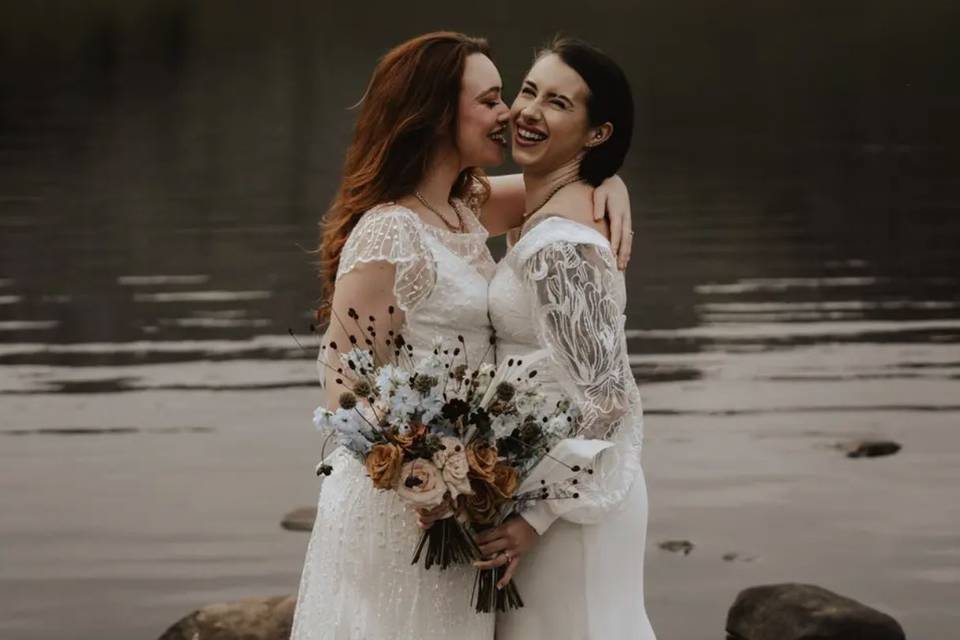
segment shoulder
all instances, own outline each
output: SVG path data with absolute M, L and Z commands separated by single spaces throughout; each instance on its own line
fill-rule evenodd
M 415 213 L 405 207 L 392 203 L 382 203 L 371 208 L 362 214 L 350 235 L 350 239 L 377 231 L 399 233 L 410 235 L 419 235 L 421 223 Z
M 362 263 L 382 262 L 397 265 L 402 264 L 410 266 L 422 263 L 423 268 L 428 268 L 432 262 L 432 254 L 423 239 L 422 225 L 415 213 L 404 207 L 388 203 L 374 207 L 363 214 L 348 236 L 341 253 L 338 271 L 338 278 Z
M 587 224 L 569 217 L 558 215 L 552 215 L 538 222 L 524 234 L 511 250 L 512 258 L 519 262 L 524 262 L 535 256 L 550 253 L 581 253 L 588 252 L 613 257 L 609 241 L 593 224 Z

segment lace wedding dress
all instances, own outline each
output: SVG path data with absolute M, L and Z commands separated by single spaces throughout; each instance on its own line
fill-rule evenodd
M 374 489 L 363 465 L 340 448 L 327 457 L 335 471 L 322 482 L 315 523 L 307 548 L 291 635 L 292 640 L 493 640 L 494 615 L 477 615 L 470 603 L 475 570 L 470 566 L 453 567 L 443 571 L 410 565 L 421 532 L 411 511 L 391 492 Z M 363 263 L 386 262 L 395 266 L 394 292 L 399 306 L 406 314 L 402 332 L 417 359 L 431 350 L 437 335 L 454 344 L 463 335 L 471 367 L 477 365 L 489 347 L 488 283 L 496 266 L 486 246 L 487 234 L 472 211 L 462 201 L 455 202 L 466 226 L 466 233 L 452 233 L 426 224 L 412 211 L 396 204 L 384 204 L 365 213 L 344 245 L 336 281 Z M 321 382 L 325 370 L 318 361 Z
M 542 501 L 522 515 L 542 536 L 521 561 L 514 580 L 527 606 L 497 617 L 497 640 L 656 640 L 644 607 L 643 570 L 648 504 L 642 467 L 643 419 L 640 396 L 629 366 L 624 329 L 626 295 L 623 274 L 617 270 L 608 240 L 592 228 L 559 216 L 546 216 L 524 233 L 500 263 L 490 286 L 490 315 L 498 339 L 497 360 L 517 356 L 536 362 L 537 378 L 548 395 L 564 393 L 578 404 L 584 417 L 582 436 L 613 440 L 614 446 L 601 453 L 588 482 L 579 484 L 579 498 Z

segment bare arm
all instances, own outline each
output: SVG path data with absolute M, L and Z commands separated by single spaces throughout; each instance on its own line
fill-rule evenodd
M 522 224 L 525 207 L 525 188 L 522 174 L 512 174 L 503 176 L 496 176 L 488 178 L 491 189 L 490 196 L 481 208 L 481 222 L 491 236 L 497 236 L 505 233 L 509 230 Z

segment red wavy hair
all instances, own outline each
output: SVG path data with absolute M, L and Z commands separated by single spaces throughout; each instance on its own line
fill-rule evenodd
M 362 101 L 351 144 L 347 150 L 342 179 L 333 202 L 322 220 L 318 253 L 318 274 L 323 285 L 322 302 L 315 316 L 321 324 L 327 319 L 341 253 L 348 236 L 364 213 L 377 204 L 398 199 L 411 193 L 422 180 L 438 143 L 445 139 L 455 140 L 462 78 L 467 56 L 476 53 L 491 55 L 486 40 L 452 32 L 433 32 L 408 40 L 386 53 L 376 66 Z M 479 184 L 484 192 L 489 193 L 489 187 L 479 169 L 468 168 L 459 175 L 450 196 L 464 197 L 473 184 Z

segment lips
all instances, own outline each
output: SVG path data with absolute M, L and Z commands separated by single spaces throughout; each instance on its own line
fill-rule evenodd
M 520 146 L 528 147 L 536 145 L 545 140 L 549 137 L 547 133 L 537 129 L 525 125 L 515 124 L 514 141 Z
M 504 147 L 507 146 L 506 127 L 502 127 L 488 134 L 488 137 L 493 141 L 499 145 Z

